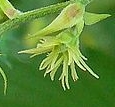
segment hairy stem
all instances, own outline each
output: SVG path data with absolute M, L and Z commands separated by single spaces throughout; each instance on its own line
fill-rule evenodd
M 60 3 L 53 5 L 49 6 L 34 10 L 26 12 L 21 15 L 20 15 L 17 17 L 11 20 L 10 19 L 5 22 L 1 24 L 0 25 L 0 35 L 1 35 L 5 32 L 16 27 L 17 26 L 23 23 L 28 22 L 35 19 L 42 17 L 46 15 L 55 13 L 60 11 L 68 5 L 70 4 L 70 1 L 66 2 Z

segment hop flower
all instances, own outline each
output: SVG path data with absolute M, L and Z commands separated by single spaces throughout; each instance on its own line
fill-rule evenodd
M 75 35 L 69 30 L 65 30 L 67 31 L 62 32 L 54 37 L 53 36 L 49 36 L 45 37 L 41 40 L 39 41 L 42 42 L 38 44 L 36 48 L 22 51 L 18 53 L 23 53 L 34 54 L 31 57 L 44 53 L 47 53 L 47 57 L 43 60 L 39 68 L 41 70 L 46 69 L 46 73 L 45 71 L 44 76 L 46 76 L 46 74 L 50 73 L 51 80 L 54 80 L 54 77 L 57 70 L 62 64 L 63 66 L 63 68 L 62 73 L 59 79 L 60 81 L 61 79 L 62 86 L 64 90 L 69 89 L 70 89 L 69 83 L 68 80 L 69 67 L 71 70 L 71 75 L 74 81 L 75 81 L 79 78 L 78 77 L 75 67 L 75 65 L 76 63 L 78 67 L 85 71 L 87 70 L 88 71 L 94 76 L 97 78 L 99 78 L 87 65 L 84 61 L 85 60 L 87 60 L 81 53 L 79 49 L 79 36 L 76 41 L 76 35 Z

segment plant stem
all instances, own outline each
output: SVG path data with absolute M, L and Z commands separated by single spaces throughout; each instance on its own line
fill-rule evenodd
M 34 10 L 26 12 L 11 20 L 10 19 L 5 22 L 1 24 L 0 25 L 0 35 L 1 35 L 5 32 L 14 28 L 19 25 L 23 23 L 28 22 L 35 19 L 42 17 L 46 15 L 56 13 L 60 11 L 68 5 L 70 4 L 70 1 L 66 2 L 60 3 L 53 5 L 49 6 Z

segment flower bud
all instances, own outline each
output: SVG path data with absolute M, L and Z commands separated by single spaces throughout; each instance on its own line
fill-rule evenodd
M 82 4 L 78 2 L 79 3 L 74 3 L 69 5 L 64 9 L 62 11 L 53 22 L 43 29 L 32 35 L 32 38 L 37 37 L 38 39 L 46 35 L 59 31 L 64 29 L 73 27 L 74 26 L 81 21 L 82 18 L 83 20 L 83 15 L 85 11 L 85 8 L 83 4 L 82 6 Z
M 11 19 L 12 19 L 21 13 L 19 10 L 15 9 L 11 3 L 7 0 L 0 0 L 0 7 L 1 9 L 4 13 L 4 15 L 5 13 L 7 17 Z

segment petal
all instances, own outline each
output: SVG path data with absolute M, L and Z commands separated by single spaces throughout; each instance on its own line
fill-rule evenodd
M 86 25 L 91 25 L 96 23 L 107 18 L 111 16 L 110 14 L 97 14 L 93 13 L 85 12 L 84 19 Z
M 53 49 L 51 53 L 47 56 L 48 57 L 44 59 L 40 65 L 40 68 L 38 69 L 42 70 L 45 69 L 48 65 L 53 66 L 52 64 L 55 63 L 56 60 L 58 56 L 58 52 L 56 51 L 59 49 Z M 49 70 L 50 70 L 50 69 L 49 68 Z
M 66 51 L 65 53 L 63 53 L 64 58 L 63 63 L 63 71 L 59 79 L 60 80 L 62 81 L 62 86 L 64 90 L 66 90 L 65 86 L 66 84 L 67 89 L 71 89 L 70 88 L 68 80 L 68 59 Z
M 78 53 L 74 53 L 76 52 L 72 53 L 73 55 L 72 54 L 73 58 L 73 59 L 78 66 L 79 67 L 83 70 L 86 71 L 86 70 L 79 61 L 80 55 L 79 57 Z
M 71 70 L 71 75 L 74 81 L 78 80 L 79 77 L 78 76 L 75 69 L 75 64 L 73 60 L 70 66 Z
M 91 68 L 89 68 L 85 62 L 84 62 L 82 58 L 80 58 L 80 61 L 82 64 L 89 72 L 90 73 L 95 77 L 98 79 L 100 77 L 92 71 Z
M 61 79 L 60 78 L 62 85 L 62 86 L 65 92 L 66 89 L 65 86 L 65 82 L 64 77 L 63 75 Z
M 57 70 L 61 64 L 63 60 L 63 56 L 60 58 L 59 58 L 55 64 L 55 65 L 52 69 L 50 75 L 52 82 L 54 80 L 54 76 Z
M 82 54 L 78 48 L 77 50 L 78 52 L 82 59 L 83 58 L 85 60 L 87 60 L 87 58 L 83 55 Z
M 47 73 L 50 73 L 56 66 L 56 64 L 55 64 L 57 60 L 58 56 L 58 53 L 54 53 L 54 55 L 51 55 L 54 57 L 49 59 L 51 59 L 51 62 L 49 64 L 50 67 L 47 71 Z
M 39 70 L 43 70 L 44 69 L 49 65 L 50 65 L 52 59 L 48 56 L 48 57 L 43 60 L 40 65 Z M 50 52 L 50 54 L 51 54 L 51 53 Z
M 49 68 L 50 70 L 50 65 L 48 65 L 48 68 L 47 66 L 46 70 L 44 74 L 44 78 L 50 71 Z
M 45 48 L 38 47 L 40 48 L 35 48 L 22 51 L 18 52 L 20 54 L 21 53 L 34 54 L 38 55 L 44 53 L 51 51 L 52 47 L 43 47 Z

